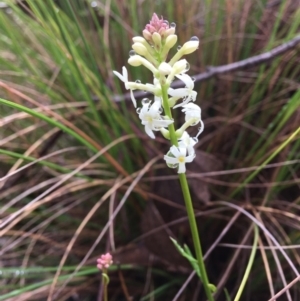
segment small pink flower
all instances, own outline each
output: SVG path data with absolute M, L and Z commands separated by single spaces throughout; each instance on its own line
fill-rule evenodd
M 97 267 L 99 270 L 108 269 L 111 264 L 113 263 L 112 256 L 110 253 L 107 253 L 102 255 L 101 254 L 100 258 L 97 259 Z
M 151 19 L 149 24 L 146 25 L 145 29 L 149 31 L 150 33 L 159 32 L 160 32 L 160 30 L 168 29 L 169 28 L 169 24 L 161 17 L 161 19 L 159 19 L 156 13 L 153 13 L 152 19 Z

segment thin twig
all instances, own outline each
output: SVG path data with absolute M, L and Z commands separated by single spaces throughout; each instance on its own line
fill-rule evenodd
M 274 296 L 270 299 L 267 301 L 274 301 L 280 296 L 287 290 L 295 284 L 295 283 L 300 281 L 300 276 L 297 277 L 291 282 L 280 291 Z
M 195 76 L 195 82 L 199 82 L 204 81 L 212 77 L 217 75 L 235 71 L 252 67 L 263 64 L 292 49 L 298 44 L 300 43 L 300 35 L 295 38 L 281 45 L 276 47 L 269 51 L 237 62 L 229 64 L 216 67 L 208 67 L 207 72 L 201 73 Z
M 246 59 L 229 64 L 225 65 L 217 66 L 212 66 L 206 67 L 207 71 L 196 75 L 192 76 L 197 83 L 205 81 L 209 79 L 218 75 L 252 67 L 263 64 L 272 60 L 290 50 L 294 49 L 300 42 L 300 34 L 293 39 L 276 47 L 269 51 Z M 116 95 L 112 97 L 114 102 L 119 102 L 124 101 L 131 100 L 130 93 L 126 93 L 122 95 Z M 140 91 L 134 93 L 135 98 L 143 98 L 152 94 Z M 173 82 L 172 87 L 175 88 L 181 87 L 184 85 L 182 81 L 177 80 Z

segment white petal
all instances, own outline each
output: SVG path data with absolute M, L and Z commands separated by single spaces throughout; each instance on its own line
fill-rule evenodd
M 175 158 L 165 155 L 164 158 L 165 161 L 170 164 L 178 164 L 178 160 L 179 159 Z
M 186 171 L 185 163 L 179 163 L 178 172 L 179 173 L 185 173 Z
M 167 92 L 168 92 L 168 95 L 171 95 L 171 93 L 174 93 L 175 89 L 171 88 L 169 88 Z
M 182 112 L 191 111 L 200 111 L 201 113 L 201 109 L 197 104 L 191 103 L 187 103 L 189 104 L 184 105 L 182 111 Z
M 170 124 L 174 122 L 171 120 L 154 120 L 153 122 L 153 126 L 159 128 L 163 127 L 167 127 Z
M 161 97 L 155 96 L 154 99 L 155 103 L 160 104 L 160 108 L 161 106 L 162 101 Z
M 137 103 L 133 93 L 133 90 L 130 90 L 130 93 L 131 99 L 135 108 L 137 107 Z
M 185 131 L 184 131 L 182 135 L 179 139 L 180 140 L 184 141 L 190 137 L 188 133 Z
M 190 155 L 194 153 L 194 151 L 193 147 L 197 142 L 197 140 L 195 140 L 187 135 L 186 137 L 185 135 L 184 139 L 181 139 L 179 143 L 179 147 L 186 147 L 188 151 L 188 152 Z
M 161 111 L 163 110 L 161 110 L 162 108 L 162 99 L 160 97 L 154 96 L 154 101 L 153 105 L 156 104 L 154 105 L 158 106 Z
M 122 82 L 126 82 L 126 80 L 123 75 L 122 75 L 118 72 L 117 71 L 113 71 L 113 72 Z
M 178 144 L 179 147 L 187 147 L 186 143 L 184 141 L 180 141 Z
M 192 101 L 195 101 L 197 96 L 197 92 L 195 91 L 191 91 L 191 95 L 190 93 Z
M 150 102 L 148 103 L 144 103 L 142 108 L 141 111 L 141 112 L 146 113 L 149 111 L 149 108 L 151 104 Z
M 155 108 L 156 111 L 160 114 L 162 112 L 162 108 L 161 101 L 159 97 L 155 97 L 155 101 L 153 102 L 152 107 Z
M 145 131 L 148 135 L 150 137 L 153 139 L 155 139 L 155 136 L 151 129 L 148 125 L 145 125 Z
M 185 158 L 185 162 L 189 162 L 188 163 L 193 161 L 195 157 L 195 155 L 193 154 L 191 155 L 190 155 Z
M 182 103 L 180 103 L 173 107 L 174 109 L 182 106 L 187 104 L 188 102 L 189 104 L 190 99 L 189 95 L 188 97 L 186 97 Z
M 190 76 L 186 74 L 181 74 L 180 76 L 179 74 L 175 76 L 185 83 L 186 87 L 192 90 L 194 87 L 194 82 Z
M 123 66 L 122 69 L 123 78 L 124 78 L 127 83 L 128 80 L 128 72 L 125 66 Z
M 179 151 L 181 155 L 185 157 L 186 155 L 187 150 L 186 147 L 179 147 Z
M 198 132 L 196 136 L 196 138 L 203 132 L 204 128 L 204 124 L 202 120 L 200 120 L 200 125 L 201 125 Z
M 141 122 L 142 125 L 148 125 L 148 122 L 143 120 Z
M 186 88 L 181 88 L 175 89 L 169 88 L 168 90 L 168 94 L 174 97 L 178 97 L 180 98 L 185 97 L 189 95 L 189 90 Z
M 180 156 L 181 154 L 177 147 L 173 145 L 170 149 L 171 153 L 176 157 Z
M 151 106 L 149 110 L 149 113 L 154 116 L 160 116 L 160 104 L 155 102 L 151 105 Z
M 191 125 L 195 125 L 200 122 L 201 116 L 201 110 L 199 106 L 193 103 L 189 103 L 181 106 L 183 107 L 182 112 L 186 113 L 185 114 L 185 121 L 188 121 L 192 119 L 194 120 L 194 123 Z
M 189 156 L 195 156 L 195 151 L 193 146 L 192 145 L 188 145 L 187 147 L 188 157 L 186 158 L 189 158 Z

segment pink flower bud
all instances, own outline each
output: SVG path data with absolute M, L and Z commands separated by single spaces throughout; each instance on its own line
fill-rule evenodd
M 147 29 L 144 29 L 143 31 L 143 35 L 146 40 L 151 40 L 152 35 L 151 34 Z
M 164 20 L 161 16 L 161 19 L 154 13 L 151 20 L 150 19 L 150 23 L 146 25 L 144 31 L 143 30 L 143 35 L 145 38 L 147 40 L 152 43 L 153 43 L 153 41 L 152 37 L 154 33 L 157 33 L 158 34 L 164 39 L 169 35 L 174 33 L 175 29 L 172 28 L 170 31 L 170 29 L 168 21 Z
M 174 27 L 167 29 L 165 32 L 165 36 L 168 37 L 169 35 L 173 35 L 175 32 L 175 28 Z

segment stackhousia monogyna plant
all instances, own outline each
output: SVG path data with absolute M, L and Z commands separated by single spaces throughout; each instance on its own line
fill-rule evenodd
M 189 219 L 196 255 L 196 260 L 192 255 L 187 246 L 181 248 L 174 239 L 172 240 L 177 248 L 191 263 L 203 283 L 207 297 L 210 301 L 213 300 L 212 292 L 215 289 L 213 285 L 209 284 L 204 264 L 202 252 L 192 203 L 186 176 L 186 163 L 192 162 L 195 157 L 195 152 L 194 147 L 204 127 L 201 117 L 201 109 L 195 102 L 197 94 L 194 90 L 194 81 L 187 73 L 190 67 L 189 63 L 182 57 L 197 50 L 199 45 L 199 38 L 193 37 L 187 42 L 181 46 L 178 46 L 176 54 L 168 61 L 168 56 L 170 49 L 174 47 L 178 39 L 175 33 L 176 24 L 167 21 L 154 14 L 152 18 L 143 31 L 143 37 L 139 36 L 134 37 L 132 48 L 134 49 L 129 52 L 129 64 L 136 67 L 142 65 L 151 71 L 153 75 L 153 82 L 144 84 L 139 80 L 133 81 L 129 81 L 126 67 L 122 67 L 122 74 L 114 70 L 114 74 L 125 84 L 125 88 L 130 91 L 132 101 L 148 136 L 153 139 L 155 138 L 154 132 L 160 131 L 165 138 L 171 141 L 171 146 L 164 158 L 168 167 L 177 169 Z M 180 109 L 185 115 L 185 122 L 177 130 L 175 127 L 175 121 L 172 116 L 172 109 Z M 134 96 L 134 90 L 140 90 L 152 93 L 153 99 L 146 98 L 142 99 L 140 106 Z M 193 138 L 188 134 L 187 129 L 192 126 L 199 126 L 198 134 Z M 172 88 L 171 85 L 174 79 L 179 79 L 185 84 L 185 88 Z

